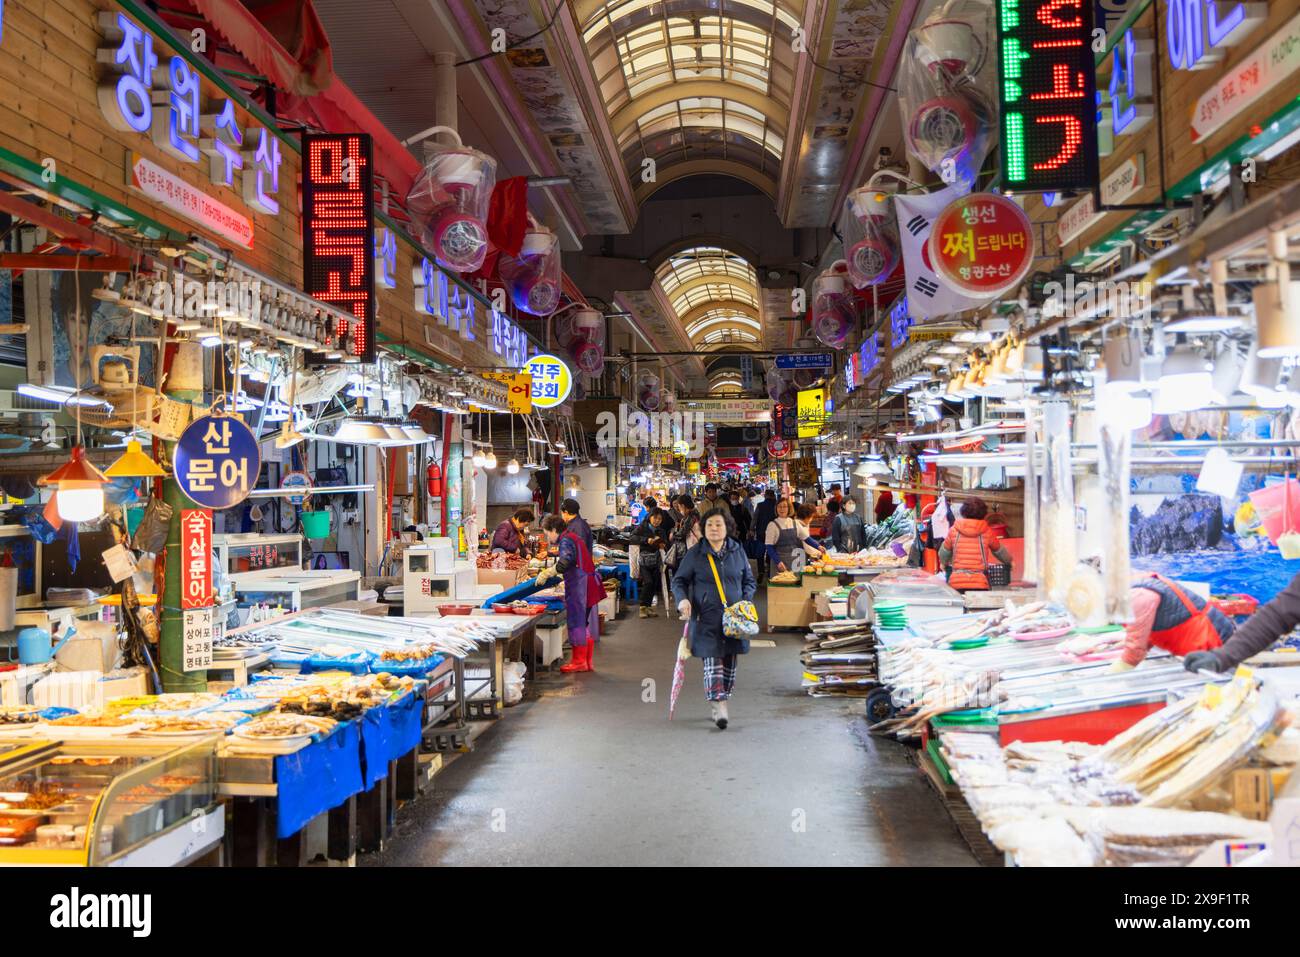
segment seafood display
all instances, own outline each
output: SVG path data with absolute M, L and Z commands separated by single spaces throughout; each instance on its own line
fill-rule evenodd
M 270 740 L 306 737 L 331 731 L 336 722 L 332 718 L 278 713 L 256 718 L 236 728 L 233 733 L 238 737 L 253 739 Z
M 140 733 L 147 735 L 166 735 L 209 734 L 223 733 L 233 727 L 239 720 L 238 716 L 226 713 L 212 713 L 196 716 L 164 716 L 146 720 Z
M 1228 686 L 1208 686 L 1201 694 L 1188 696 L 1152 714 L 1102 746 L 1062 741 L 1016 742 L 1001 748 L 995 735 L 939 729 L 940 752 L 990 840 L 1022 866 L 1072 864 L 1126 866 L 1148 864 L 1184 865 L 1215 840 L 1267 841 L 1270 825 L 1223 813 L 1204 797 L 1284 719 L 1272 693 L 1257 686 L 1250 673 L 1241 673 Z M 1184 810 L 1192 799 L 1211 810 Z
M 0 707 L 0 726 L 7 725 L 18 725 L 35 723 L 40 720 L 39 710 L 36 706 L 28 705 L 16 705 Z
M 774 584 L 795 584 L 799 582 L 799 576 L 789 570 L 772 575 L 769 579 L 769 583 Z
M 486 553 L 481 552 L 476 556 L 477 568 L 495 570 L 523 570 L 529 567 L 529 559 L 516 555 L 504 552 Z

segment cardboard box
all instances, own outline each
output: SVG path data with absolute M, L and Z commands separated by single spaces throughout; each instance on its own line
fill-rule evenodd
M 490 569 L 478 568 L 477 573 L 477 581 L 479 585 L 491 585 L 498 586 L 502 590 L 508 589 L 519 583 L 525 573 L 521 570 L 499 569 Z
M 1234 813 L 1249 819 L 1263 821 L 1268 819 L 1273 799 L 1271 774 L 1267 768 L 1241 768 L 1232 773 L 1230 781 Z

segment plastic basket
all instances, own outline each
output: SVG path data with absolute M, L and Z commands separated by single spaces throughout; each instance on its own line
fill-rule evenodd
M 327 510 L 320 511 L 305 511 L 301 513 L 301 519 L 304 537 L 311 539 L 322 539 L 329 536 L 331 528 L 331 512 Z
M 1004 588 L 1009 586 L 1011 581 L 1011 567 L 1008 565 L 997 564 L 986 567 L 986 575 L 990 588 Z
M 401 677 L 406 676 L 420 678 L 437 668 L 444 661 L 444 656 L 439 654 L 426 659 L 406 662 L 386 662 L 377 658 L 372 661 L 371 668 L 374 673 L 386 673 Z

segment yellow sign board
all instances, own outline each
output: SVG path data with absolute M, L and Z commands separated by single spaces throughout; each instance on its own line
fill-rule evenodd
M 529 359 L 522 371 L 531 375 L 531 398 L 533 405 L 543 409 L 558 406 L 568 398 L 573 386 L 573 375 L 567 363 L 558 357 L 550 354 L 542 354 Z
M 826 418 L 825 405 L 825 388 L 799 390 L 797 406 L 798 438 L 811 438 L 820 434 Z
M 690 474 L 698 474 L 700 471 L 700 463 L 697 461 L 691 461 L 687 463 L 687 472 Z
M 510 411 L 516 414 L 532 414 L 532 376 L 525 372 L 516 373 L 506 372 L 484 372 L 483 377 L 500 382 L 507 386 L 508 392 Z

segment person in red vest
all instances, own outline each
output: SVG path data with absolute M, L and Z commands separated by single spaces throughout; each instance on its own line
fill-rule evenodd
M 1126 625 L 1126 639 L 1122 655 L 1111 667 L 1112 671 L 1130 671 L 1142 662 L 1153 645 L 1180 657 L 1219 648 L 1235 631 L 1234 623 L 1217 608 L 1162 576 L 1153 574 L 1136 580 L 1130 598 L 1134 620 Z
M 948 584 L 957 591 L 986 590 L 990 587 L 986 570 L 994 559 L 1004 564 L 1011 564 L 1013 558 L 987 522 L 988 506 L 981 498 L 973 497 L 962 503 L 959 520 L 954 522 L 944 543 L 939 550 L 940 564 L 949 569 Z

